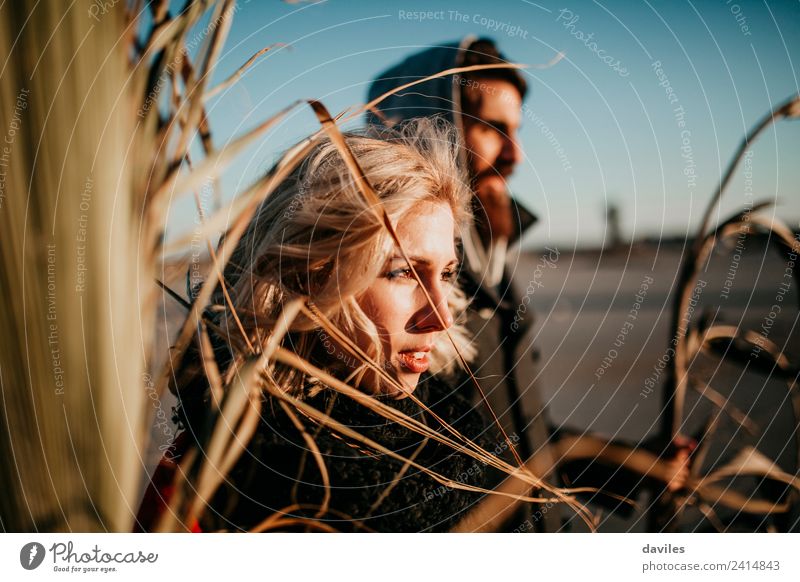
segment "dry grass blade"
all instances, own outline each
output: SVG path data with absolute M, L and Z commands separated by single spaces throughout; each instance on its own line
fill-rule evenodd
M 208 380 L 211 391 L 213 410 L 218 411 L 222 401 L 224 392 L 222 378 L 216 360 L 205 322 L 201 322 L 198 328 L 198 332 L 201 358 L 204 372 Z
M 726 488 L 721 488 L 708 484 L 704 484 L 698 487 L 694 492 L 707 502 L 714 506 L 718 504 L 731 509 L 748 513 L 765 515 L 788 512 L 789 504 L 757 499 L 752 498 Z
M 190 505 L 189 515 L 196 515 L 201 505 L 207 501 L 208 496 L 203 494 L 208 491 L 217 478 L 221 478 L 218 467 L 222 464 L 222 460 L 231 443 L 231 436 L 251 401 L 250 387 L 246 385 L 254 378 L 253 364 L 241 371 L 240 377 L 244 376 L 245 380 L 238 381 L 227 389 L 221 411 L 208 444 L 202 449 L 205 459 L 200 469 L 195 499 Z
M 155 19 L 156 23 L 145 46 L 143 59 L 163 49 L 177 37 L 186 33 L 210 6 L 214 4 L 217 0 L 200 0 L 191 2 L 177 17 L 170 19 L 165 19 L 168 8 L 168 2 L 161 3 L 160 18 Z
M 340 533 L 335 528 L 323 522 L 307 518 L 277 518 L 267 523 L 262 523 L 251 531 L 251 533 L 262 533 L 269 530 L 298 525 L 302 525 L 328 533 Z
M 517 502 L 564 503 L 569 506 L 591 527 L 591 514 L 569 494 L 583 490 L 580 489 L 556 489 L 536 477 L 533 471 L 527 467 L 522 468 L 514 467 L 479 449 L 475 453 L 448 439 L 430 428 L 338 380 L 290 352 L 279 348 L 274 355 L 275 360 L 295 367 L 299 370 L 318 378 L 332 388 L 348 396 L 390 420 L 397 422 L 418 433 L 436 440 L 515 477 L 525 485 L 522 490 L 507 490 L 501 489 L 492 491 L 468 486 L 455 487 L 451 482 L 441 482 L 441 477 L 424 468 L 422 470 L 444 485 L 465 490 L 478 491 L 507 498 Z M 325 425 L 336 430 L 339 423 L 313 408 L 314 412 L 312 416 Z M 526 494 L 533 487 L 543 489 L 555 496 L 550 498 L 532 497 Z M 411 460 L 394 454 L 390 456 L 419 469 L 419 465 Z M 356 437 L 357 441 L 375 448 L 372 441 L 366 442 L 363 437 Z M 377 451 L 388 454 L 384 446 L 378 445 Z M 303 411 L 307 412 L 308 406 L 303 403 Z M 348 431 L 344 436 L 352 436 L 352 431 Z
M 189 475 L 197 460 L 198 454 L 197 448 L 192 448 L 183 456 L 178 466 L 172 481 L 172 489 L 174 492 L 168 501 L 168 507 L 161 515 L 154 531 L 158 533 L 162 533 L 180 531 L 184 532 L 189 531 L 185 521 L 180 517 L 181 509 L 184 505 L 187 496 L 186 493 L 190 491 Z
M 277 114 L 207 157 L 192 171 L 187 173 L 180 166 L 176 166 L 155 193 L 155 199 L 164 199 L 168 193 L 182 193 L 197 189 L 212 176 L 219 175 L 233 160 L 243 150 L 261 137 L 301 102 L 298 101 L 281 110 Z
M 711 416 L 705 426 L 697 448 L 693 454 L 693 459 L 690 465 L 690 475 L 696 480 L 700 480 L 700 472 L 704 465 L 711 447 L 711 439 L 719 427 L 720 413 Z
M 377 97 L 371 101 L 356 109 L 351 114 L 344 118 L 345 121 L 349 121 L 367 111 L 375 109 L 377 105 L 389 97 L 416 85 L 424 83 L 434 79 L 451 75 L 482 70 L 501 69 L 515 69 L 519 70 L 528 68 L 539 69 L 545 69 L 553 66 L 563 59 L 564 54 L 559 52 L 556 56 L 547 63 L 531 65 L 509 63 L 486 65 L 476 65 L 451 68 L 415 81 L 410 82 L 395 88 Z
M 702 501 L 697 504 L 698 508 L 701 512 L 712 525 L 716 531 L 721 533 L 725 531 L 725 528 L 714 509 L 707 503 Z
M 323 329 L 340 345 L 353 356 L 359 360 L 385 382 L 399 391 L 404 392 L 404 388 L 399 384 L 397 380 L 390 376 L 384 367 L 375 362 L 357 346 L 353 340 L 348 337 L 320 312 L 312 306 L 301 306 L 303 313 Z M 482 450 L 477 444 L 468 439 L 428 407 L 412 392 L 407 396 L 424 411 L 432 417 L 457 440 L 462 442 L 468 447 L 480 455 L 486 455 L 486 451 Z
M 254 354 L 255 350 L 246 332 L 231 298 L 229 293 L 227 284 L 222 273 L 222 269 L 217 268 L 216 271 L 219 273 L 218 280 L 223 296 L 225 302 L 241 336 L 250 353 Z M 195 194 L 195 201 L 201 225 L 205 222 L 205 217 L 200 199 L 196 191 Z M 217 255 L 210 240 L 206 239 L 207 248 L 212 261 L 216 265 L 218 262 Z
M 288 161 L 287 166 L 279 165 L 274 172 L 266 175 L 259 179 L 245 191 L 238 195 L 231 203 L 215 212 L 212 216 L 208 217 L 201 226 L 191 232 L 177 238 L 163 247 L 162 252 L 167 255 L 179 252 L 192 242 L 192 238 L 213 236 L 223 230 L 233 230 L 230 225 L 232 215 L 235 223 L 244 214 L 254 212 L 260 202 L 268 196 L 318 142 L 320 138 L 317 135 L 316 139 L 311 139 L 303 143 L 300 149 L 289 152 L 283 159 Z
M 256 431 L 261 418 L 261 404 L 260 391 L 252 387 L 249 392 L 250 396 L 250 405 L 246 410 L 235 433 L 231 436 L 231 444 L 224 456 L 218 468 L 221 479 L 232 469 L 236 462 L 244 451 Z M 206 498 L 210 498 L 221 482 L 220 481 L 209 486 Z M 257 382 L 251 378 L 251 384 L 255 385 Z
M 780 248 L 785 261 L 795 263 L 800 252 L 800 241 L 784 223 L 773 217 L 768 217 L 757 215 L 752 218 L 754 222 L 763 226 L 772 235 L 776 235 L 779 243 L 781 243 Z M 800 286 L 800 269 L 794 268 L 793 274 L 796 284 Z M 800 294 L 797 301 L 800 307 Z
M 462 483 L 448 478 L 425 466 L 410 460 L 365 436 L 349 427 L 340 423 L 317 409 L 266 382 L 265 388 L 268 393 L 279 400 L 283 400 L 310 418 L 343 436 L 385 455 L 404 463 L 408 463 L 413 467 L 426 474 L 442 485 L 455 489 L 471 492 L 505 496 L 532 502 L 556 502 L 564 500 L 554 498 L 537 498 L 525 496 L 519 496 L 500 491 L 495 491 Z M 305 369 L 305 360 L 293 360 Z M 276 355 L 281 362 L 281 351 L 277 350 Z
M 233 11 L 235 7 L 235 0 L 222 0 L 216 7 L 209 26 L 213 26 L 213 30 L 201 50 L 198 59 L 201 64 L 199 78 L 193 79 L 190 74 L 186 87 L 188 107 L 187 123 L 185 124 L 174 149 L 172 165 L 177 166 L 187 155 L 193 131 L 198 128 L 203 116 L 203 94 L 230 28 Z
M 750 434 L 755 436 L 759 429 L 758 425 L 751 420 L 745 413 L 731 403 L 727 398 L 717 391 L 707 383 L 692 376 L 690 383 L 696 391 L 726 413 L 740 426 Z
M 719 240 L 723 240 L 735 234 L 743 233 L 748 234 L 751 230 L 749 216 L 744 213 L 738 213 L 723 223 L 718 230 L 705 237 L 691 263 L 691 270 L 683 286 L 678 288 L 676 313 L 673 317 L 673 325 L 671 337 L 676 338 L 675 353 L 673 360 L 675 387 L 673 393 L 669 395 L 671 407 L 666 409 L 671 413 L 671 425 L 671 436 L 674 438 L 679 435 L 687 389 L 689 384 L 689 374 L 688 365 L 699 341 L 696 335 L 692 333 L 689 309 L 692 297 L 695 292 L 695 285 L 689 285 L 697 280 L 700 268 L 709 258 Z M 682 321 L 687 321 L 686 328 L 681 328 Z
M 167 384 L 171 374 L 181 360 L 192 336 L 193 323 L 199 320 L 202 312 L 211 298 L 217 280 L 222 274 L 231 251 L 237 245 L 259 204 L 281 183 L 302 160 L 304 155 L 314 144 L 314 140 L 310 140 L 303 149 L 294 150 L 285 156 L 283 162 L 275 170 L 254 185 L 243 199 L 244 205 L 222 243 L 219 254 L 222 259 L 213 265 L 213 271 L 205 281 L 193 303 L 171 351 L 169 360 L 160 377 L 157 389 L 160 393 Z
M 203 98 L 205 103 L 218 94 L 226 90 L 237 82 L 248 68 L 262 55 L 274 48 L 288 46 L 284 43 L 275 43 L 261 49 L 257 52 L 234 73 L 227 79 L 211 89 L 207 91 Z
M 315 441 L 305 428 L 292 409 L 286 402 L 280 400 L 279 404 L 295 427 L 300 433 L 315 461 L 320 472 L 324 490 L 323 499 L 317 512 L 316 517 L 321 517 L 326 514 L 329 508 L 331 495 L 329 474 L 321 452 Z
M 673 472 L 668 462 L 647 451 L 618 444 L 613 444 L 598 438 L 584 435 L 565 437 L 550 445 L 552 451 L 541 449 L 526 462 L 531 472 L 544 476 L 554 471 L 559 464 L 580 459 L 589 459 L 602 461 L 614 466 L 624 467 L 634 472 L 666 483 L 671 479 Z M 485 498 L 453 531 L 467 532 L 495 531 L 500 523 L 513 513 L 518 504 L 509 502 L 501 497 L 492 497 Z M 516 493 L 524 488 L 519 475 L 513 474 L 501 484 L 497 491 Z M 583 519 L 591 529 L 595 525 L 588 519 Z M 577 489 L 569 489 L 573 492 L 582 491 Z M 619 498 L 623 501 L 630 503 L 631 501 Z M 596 489 L 588 489 L 585 491 L 596 491 Z
M 744 138 L 741 143 L 716 189 L 704 214 L 693 249 L 693 255 L 697 255 L 701 242 L 710 222 L 713 213 L 736 170 L 741 159 L 761 132 L 774 122 L 785 117 L 793 117 L 800 106 L 800 95 L 796 95 L 777 107 L 758 122 Z
M 297 503 L 281 508 L 265 519 L 258 525 L 249 531 L 252 533 L 259 533 L 275 529 L 281 526 L 286 519 L 296 520 L 300 523 L 323 531 L 334 532 L 335 530 L 330 526 L 313 519 L 303 518 L 294 516 L 288 517 L 291 513 L 301 510 L 316 510 L 319 506 L 308 504 L 299 504 Z M 351 516 L 347 514 L 331 508 L 327 512 L 343 520 L 347 520 L 361 531 L 373 532 L 375 531 L 367 527 Z
M 791 234 L 790 230 L 778 220 L 765 218 L 758 213 L 772 204 L 769 200 L 754 205 L 749 211 L 738 213 L 724 221 L 715 231 L 704 238 L 698 249 L 691 266 L 693 270 L 689 275 L 686 284 L 679 294 L 678 317 L 673 318 L 673 330 L 672 337 L 677 338 L 673 362 L 676 384 L 672 398 L 672 436 L 678 435 L 689 378 L 688 363 L 698 347 L 694 342 L 695 338 L 689 328 L 681 330 L 679 322 L 687 318 L 694 287 L 687 284 L 697 279 L 701 266 L 707 262 L 719 241 L 736 237 L 753 235 L 756 226 L 761 226 L 767 233 L 775 234 L 790 252 L 800 252 L 800 245 Z M 736 339 L 745 339 L 755 346 L 760 346 L 760 341 L 764 341 L 762 348 L 771 354 L 783 371 L 789 370 L 786 358 L 780 358 L 780 352 L 774 344 L 754 332 L 747 332 L 741 335 L 736 332 Z M 704 348 L 708 346 L 708 342 L 720 338 L 707 335 L 700 346 Z M 723 335 L 731 331 L 723 327 L 717 328 Z M 795 277 L 800 281 L 800 274 L 795 273 Z
M 225 391 L 225 403 L 210 439 L 205 462 L 200 468 L 197 488 L 193 487 L 186 478 L 189 468 L 193 467 L 197 454 L 197 449 L 191 449 L 173 482 L 174 495 L 168 511 L 163 516 L 156 531 L 173 531 L 177 524 L 176 519 L 185 498 L 194 493 L 188 514 L 182 521 L 183 529 L 199 514 L 241 454 L 257 429 L 260 418 L 261 400 L 260 395 L 261 375 L 270 352 L 263 352 L 259 358 L 245 365 L 241 372 L 232 367 L 228 372 L 229 386 Z M 278 344 L 298 313 L 297 300 L 286 306 L 278 318 L 278 324 L 273 331 L 272 339 Z M 234 434 L 231 428 L 238 425 L 238 429 Z M 238 397 L 230 397 L 231 389 Z
M 715 325 L 707 328 L 702 344 L 702 350 L 709 352 L 712 343 L 720 340 L 744 343 L 749 348 L 748 352 L 752 354 L 754 350 L 767 353 L 782 372 L 789 376 L 793 376 L 796 372 L 791 363 L 777 345 L 762 334 L 752 330 L 739 331 L 738 327 L 721 325 Z
M 383 490 L 381 494 L 371 506 L 366 513 L 365 517 L 368 517 L 381 506 L 390 493 L 394 490 L 404 476 L 411 467 L 411 463 L 416 459 L 429 442 L 429 438 L 425 437 L 408 458 L 408 460 L 395 475 L 389 485 Z
M 313 365 L 291 352 L 282 348 L 277 348 L 273 354 L 274 359 L 288 365 L 292 366 L 305 373 L 320 379 L 333 389 L 339 392 L 392 421 L 397 422 L 410 429 L 422 435 L 433 439 L 454 449 L 506 472 L 514 471 L 516 469 L 473 444 L 471 448 L 450 439 L 417 420 L 408 416 L 365 393 L 352 387 Z M 540 485 L 539 480 L 532 484 Z M 469 440 L 462 436 L 463 441 Z
M 729 477 L 748 475 L 763 477 L 784 483 L 791 486 L 800 491 L 800 478 L 785 472 L 758 450 L 752 447 L 744 447 L 731 462 L 714 471 L 701 480 L 700 484 L 708 483 Z
M 733 157 L 719 183 L 706 210 L 691 247 L 683 256 L 678 282 L 672 318 L 671 338 L 676 338 L 678 343 L 672 363 L 668 385 L 672 385 L 673 390 L 664 390 L 664 421 L 672 438 L 678 437 L 687 384 L 687 374 L 685 354 L 685 343 L 686 329 L 681 333 L 680 322 L 685 313 L 693 289 L 690 284 L 694 281 L 699 265 L 704 262 L 700 259 L 717 240 L 714 236 L 710 242 L 706 234 L 713 214 L 719 203 L 743 156 L 763 130 L 776 121 L 785 117 L 795 117 L 800 107 L 800 95 L 796 95 L 774 109 L 760 121 L 746 135 Z

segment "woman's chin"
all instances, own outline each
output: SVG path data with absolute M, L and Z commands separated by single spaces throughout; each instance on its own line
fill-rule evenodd
M 421 374 L 417 373 L 404 372 L 398 375 L 396 379 L 400 387 L 393 386 L 389 389 L 393 390 L 390 395 L 399 400 L 407 397 L 414 392 L 418 384 Z

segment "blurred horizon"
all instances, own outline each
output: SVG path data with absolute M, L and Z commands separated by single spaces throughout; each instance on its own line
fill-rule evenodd
M 524 70 L 531 90 L 525 102 L 520 140 L 526 157 L 509 182 L 511 192 L 541 220 L 522 242 L 525 249 L 554 245 L 564 248 L 600 247 L 608 239 L 606 211 L 616 206 L 622 241 L 692 237 L 716 184 L 747 130 L 772 109 L 800 90 L 792 56 L 800 54 L 800 2 L 780 2 L 772 6 L 751 1 L 626 3 L 621 1 L 560 3 L 519 1 L 506 3 L 405 1 L 393 3 L 357 4 L 331 0 L 314 3 L 239 2 L 229 37 L 210 86 L 225 79 L 262 47 L 285 42 L 260 58 L 235 85 L 207 103 L 215 148 L 299 99 L 320 99 L 333 114 L 364 103 L 369 82 L 394 63 L 426 47 L 457 40 L 468 34 L 493 38 L 509 61 L 544 64 L 563 51 L 564 59 L 551 68 Z M 764 134 L 744 160 L 717 215 L 721 219 L 761 199 L 777 202 L 775 213 L 797 231 L 800 209 L 795 190 L 800 173 L 796 159 L 800 144 L 800 132 L 795 124 L 780 122 Z M 222 180 L 227 200 L 262 174 L 292 145 L 320 127 L 308 107 L 300 106 L 228 168 Z M 171 207 L 168 239 L 191 228 L 196 214 L 191 196 L 184 196 Z M 188 39 L 203 39 L 203 25 L 190 32 Z M 363 125 L 361 118 L 344 126 L 349 130 Z

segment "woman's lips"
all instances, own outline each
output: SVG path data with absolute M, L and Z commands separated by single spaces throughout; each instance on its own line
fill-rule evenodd
M 426 349 L 408 350 L 402 351 L 398 353 L 398 359 L 402 367 L 408 371 L 418 374 L 426 372 L 430 365 L 428 358 L 429 347 Z

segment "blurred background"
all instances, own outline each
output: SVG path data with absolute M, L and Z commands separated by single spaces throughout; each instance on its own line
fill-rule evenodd
M 312 3 L 241 2 L 213 81 L 223 80 L 260 48 L 275 43 L 287 43 L 265 54 L 237 84 L 208 103 L 215 141 L 221 142 L 251 127 L 297 99 L 318 98 L 334 113 L 365 102 L 368 83 L 392 64 L 425 47 L 458 40 L 468 34 L 492 37 L 511 61 L 530 64 L 546 63 L 561 51 L 566 57 L 551 69 L 524 71 L 531 90 L 524 107 L 521 141 L 526 157 L 509 184 L 516 197 L 539 215 L 540 223 L 523 242 L 523 247 L 596 248 L 618 236 L 625 240 L 681 238 L 698 225 L 700 214 L 725 165 L 747 129 L 776 104 L 798 91 L 797 60 L 800 56 L 800 5 L 796 2 L 627 2 L 623 1 L 558 3 L 521 1 L 397 2 L 356 3 L 332 0 Z M 751 194 L 776 201 L 779 214 L 796 226 L 800 213 L 796 192 L 800 168 L 795 163 L 800 131 L 782 124 L 764 136 L 751 156 Z M 318 127 L 314 116 L 301 107 L 227 172 L 226 191 L 231 195 L 269 168 L 282 151 Z M 745 176 L 739 175 L 722 207 L 722 216 L 745 203 Z M 170 210 L 174 229 L 183 228 L 193 210 L 191 200 Z M 609 209 L 618 228 L 608 224 Z

